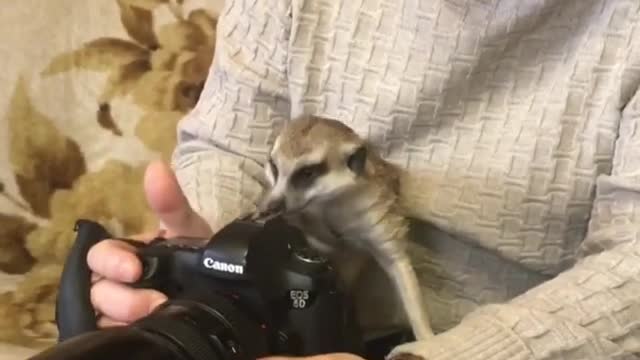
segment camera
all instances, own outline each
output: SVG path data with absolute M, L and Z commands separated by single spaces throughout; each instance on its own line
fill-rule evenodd
M 269 356 L 307 356 L 338 352 L 345 352 L 364 356 L 365 348 L 361 331 L 357 323 L 351 300 L 340 287 L 336 274 L 329 261 L 307 245 L 302 233 L 279 218 L 261 222 L 238 218 L 209 238 L 157 238 L 147 244 L 125 239 L 118 239 L 134 246 L 143 267 L 142 276 L 131 287 L 154 289 L 167 295 L 168 300 L 145 317 L 125 326 L 98 328 L 95 311 L 90 300 L 91 272 L 86 262 L 88 250 L 101 240 L 113 238 L 102 225 L 89 220 L 80 220 L 75 224 L 76 238 L 71 248 L 62 273 L 56 307 L 56 321 L 59 332 L 59 343 L 35 356 L 30 360 L 129 359 L 213 360 L 220 359 L 246 360 Z

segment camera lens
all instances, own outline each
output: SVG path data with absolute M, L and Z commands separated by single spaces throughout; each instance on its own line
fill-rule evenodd
M 267 352 L 267 342 L 265 331 L 259 322 L 248 318 L 237 305 L 226 298 L 218 296 L 207 296 L 206 302 L 191 300 L 171 300 L 160 306 L 151 314 L 128 326 L 109 328 L 83 334 L 70 339 L 29 359 L 32 360 L 110 360 L 114 359 L 123 360 L 133 359 L 141 360 L 249 360 L 264 356 Z
M 238 307 L 226 298 L 218 296 L 208 296 L 206 301 L 201 302 L 190 300 L 179 300 L 167 302 L 149 316 L 132 325 L 132 326 L 163 337 L 183 352 L 185 359 L 191 360 L 232 359 L 254 359 L 267 352 L 267 343 L 265 333 L 260 323 L 249 319 Z

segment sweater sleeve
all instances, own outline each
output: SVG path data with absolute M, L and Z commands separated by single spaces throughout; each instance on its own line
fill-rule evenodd
M 575 265 L 557 276 L 506 303 L 486 305 L 467 315 L 459 325 L 428 340 L 400 345 L 389 354 L 390 359 L 463 360 L 489 360 L 614 359 L 635 359 L 640 350 L 640 93 L 636 93 L 624 107 L 620 116 L 619 130 L 611 173 L 597 178 L 595 198 L 588 230 Z
M 283 0 L 244 1 L 227 0 L 218 20 L 216 40 L 216 52 L 205 84 L 198 102 L 194 108 L 177 126 L 178 143 L 174 152 L 172 164 L 181 187 L 191 205 L 209 224 L 215 232 L 243 212 L 254 207 L 257 198 L 263 189 L 262 166 L 277 129 L 288 117 L 290 106 L 287 87 L 286 67 L 290 22 L 290 2 Z

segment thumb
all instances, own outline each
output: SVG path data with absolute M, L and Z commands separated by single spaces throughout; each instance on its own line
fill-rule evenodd
M 210 227 L 203 218 L 198 215 L 191 207 L 187 199 L 183 193 L 172 169 L 166 163 L 159 161 L 149 163 L 146 171 L 144 181 L 144 187 L 146 196 L 150 207 L 158 217 L 162 227 L 168 232 L 164 235 L 168 237 L 179 236 L 209 237 L 212 233 Z

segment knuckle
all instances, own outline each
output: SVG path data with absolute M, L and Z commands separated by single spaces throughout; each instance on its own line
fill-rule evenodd
M 103 292 L 104 300 L 103 298 L 105 309 L 104 314 L 115 320 L 125 321 L 131 317 L 134 311 L 135 303 L 135 297 L 131 295 L 132 290 L 119 283 L 111 282 L 109 287 Z
M 92 246 L 89 250 L 87 257 L 88 262 L 91 269 L 97 272 L 103 272 L 108 269 L 108 265 L 106 265 L 105 259 L 107 260 L 118 254 L 118 248 L 114 246 L 113 241 L 111 240 L 105 240 Z
M 119 279 L 128 275 L 126 271 L 127 271 L 129 265 L 129 259 L 121 253 L 116 253 L 114 252 L 112 256 L 108 257 L 110 258 L 108 268 L 111 275 Z
M 105 252 L 104 247 L 104 243 L 100 241 L 100 243 L 93 245 L 89 250 L 87 255 L 87 259 L 88 265 L 91 270 L 95 272 L 101 273 L 101 266 L 100 259 L 104 257 Z
M 128 250 L 119 246 L 112 240 L 106 240 L 93 246 L 89 251 L 87 261 L 91 270 L 106 278 L 123 281 L 131 281 L 137 275 L 137 266 L 133 254 Z
M 103 303 L 104 298 L 103 294 L 104 292 L 103 290 L 107 280 L 97 281 L 91 288 L 90 291 L 90 299 L 92 304 L 95 309 L 101 312 L 104 312 L 104 301 Z
M 125 322 L 133 321 L 139 317 L 141 305 L 144 301 L 140 295 L 135 293 L 133 289 L 129 289 L 119 284 L 107 280 L 103 280 L 95 284 L 91 290 L 91 300 L 95 309 L 102 313 L 105 317 Z

